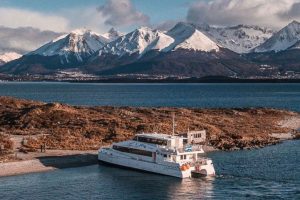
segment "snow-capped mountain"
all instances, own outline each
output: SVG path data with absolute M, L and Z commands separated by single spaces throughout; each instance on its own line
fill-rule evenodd
M 70 34 L 63 35 L 55 39 L 36 50 L 27 55 L 38 55 L 47 57 L 52 56 L 59 56 L 61 63 L 68 63 L 76 61 L 81 62 L 85 61 L 85 59 L 97 51 L 106 44 L 109 40 L 98 34 L 89 30 L 83 29 L 73 30 Z
M 183 22 L 179 22 L 170 30 L 166 32 L 145 27 L 139 28 L 125 35 L 123 35 L 113 29 L 107 33 L 102 35 L 83 29 L 73 31 L 69 34 L 63 35 L 21 58 L 6 64 L 0 68 L 0 73 L 21 74 L 51 74 L 55 73 L 59 70 L 76 69 L 88 73 L 102 75 L 131 74 L 144 74 L 190 76 L 238 76 L 242 77 L 270 75 L 271 73 L 276 74 L 280 71 L 284 71 L 288 69 L 297 71 L 299 66 L 297 58 L 292 64 L 287 56 L 291 57 L 290 52 L 293 52 L 293 57 L 298 58 L 298 51 L 284 51 L 280 56 L 280 60 L 276 53 L 257 54 L 253 53 L 254 49 L 258 49 L 265 45 L 271 43 L 268 47 L 277 49 L 285 44 L 285 49 L 300 49 L 300 41 L 298 37 L 300 33 L 299 23 L 293 22 L 274 35 L 272 30 L 255 26 L 250 26 L 242 25 L 230 27 L 217 27 L 204 24 L 198 25 Z M 272 70 L 262 70 L 261 65 L 266 65 L 271 66 Z
M 272 51 L 277 52 L 289 49 L 290 48 L 295 45 L 297 46 L 297 44 L 296 43 L 300 41 L 300 23 L 296 21 L 293 21 L 285 27 L 276 33 L 269 39 L 266 42 L 254 49 L 254 52 L 260 53 L 263 52 L 270 52 Z
M 217 27 L 211 26 L 207 24 L 201 24 L 196 27 L 208 36 L 214 41 L 218 44 L 233 51 L 237 53 L 249 53 L 251 50 L 265 42 L 268 39 L 274 34 L 273 30 L 266 28 L 264 28 L 257 26 L 240 25 L 229 27 Z
M 219 46 L 209 38 L 194 27 L 193 25 L 185 23 L 178 23 L 175 27 L 166 33 L 158 30 L 153 30 L 147 27 L 142 27 L 131 32 L 108 44 L 99 50 L 99 56 L 105 54 L 109 54 L 121 56 L 135 54 L 139 55 L 143 55 L 148 52 L 153 50 L 158 51 L 165 52 L 174 51 L 180 49 L 184 49 L 188 50 L 208 52 L 215 51 L 219 51 Z
M 107 41 L 111 42 L 114 41 L 120 37 L 124 35 L 124 34 L 118 31 L 113 28 L 111 28 L 108 32 L 102 35 L 103 37 L 107 39 Z
M 160 31 L 151 29 L 146 27 L 142 27 L 140 28 L 135 30 L 127 34 L 108 44 L 101 49 L 99 51 L 99 56 L 106 54 L 118 55 L 119 56 L 136 54 L 141 55 L 151 50 L 156 50 L 160 51 L 167 47 L 172 43 L 174 42 L 174 39 Z
M 15 60 L 21 57 L 22 55 L 15 52 L 9 52 L 5 53 L 1 55 L 0 56 L 0 65 L 2 65 L 9 62 L 13 60 Z
M 195 76 L 199 77 L 204 76 L 222 75 L 227 76 L 236 76 L 237 74 L 246 75 L 244 76 L 260 74 L 258 65 L 251 63 L 236 53 L 219 45 L 198 29 L 192 24 L 181 22 L 174 26 L 171 30 L 164 32 L 144 27 L 135 30 L 106 45 L 99 50 L 99 54 L 91 59 L 91 62 L 84 67 L 86 71 L 97 74 L 105 75 L 126 74 L 145 74 L 168 75 Z
M 198 51 L 208 52 L 215 51 L 219 51 L 219 46 L 208 37 L 197 29 L 194 25 L 186 23 L 180 22 L 173 28 L 169 31 L 168 30 L 167 35 L 171 36 L 174 40 L 174 41 L 170 46 L 166 48 L 166 51 L 172 50 L 183 49 Z

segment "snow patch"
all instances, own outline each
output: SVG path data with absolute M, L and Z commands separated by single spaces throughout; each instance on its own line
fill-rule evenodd
M 278 32 L 274 34 L 271 38 L 261 45 L 254 50 L 256 52 L 270 52 L 272 51 L 277 52 L 281 51 L 286 50 L 295 45 L 300 41 L 300 23 L 296 21 L 293 21 L 285 27 Z
M 132 32 L 127 34 L 112 42 L 103 47 L 99 52 L 99 55 L 105 54 L 109 54 L 121 56 L 128 54 L 130 55 L 136 53 L 140 54 L 141 55 L 151 50 L 156 50 L 160 51 L 165 48 L 169 45 L 174 41 L 171 37 L 158 30 L 153 30 L 147 27 L 142 27 Z
M 157 30 L 153 30 L 147 27 L 142 27 L 121 37 L 113 42 L 109 43 L 99 50 L 99 56 L 106 54 L 118 55 L 119 56 L 136 54 L 140 56 L 139 57 L 152 50 L 166 52 L 175 50 L 180 49 L 185 49 L 197 51 L 203 51 L 208 52 L 215 51 L 219 51 L 219 46 L 204 34 L 201 32 L 195 29 L 195 27 L 189 24 L 185 23 L 180 23 L 168 32 L 164 32 Z
M 267 28 L 256 26 L 241 25 L 229 27 L 220 27 L 212 26 L 205 24 L 199 24 L 201 25 L 196 25 L 197 29 L 203 32 L 215 42 L 220 45 L 233 51 L 237 53 L 248 53 L 252 51 L 256 47 L 262 44 L 274 34 L 272 30 Z
M 1 55 L 0 56 L 0 61 L 2 61 L 4 63 L 11 62 L 9 61 L 15 60 L 21 57 L 22 57 L 22 55 L 15 52 L 9 52 L 5 53 Z

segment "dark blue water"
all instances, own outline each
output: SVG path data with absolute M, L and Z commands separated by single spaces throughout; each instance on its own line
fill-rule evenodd
M 190 179 L 180 180 L 175 178 L 111 168 L 98 165 L 87 167 L 67 169 L 12 177 L 0 178 L 0 200 L 5 199 L 101 199 L 194 199 L 300 199 L 300 141 L 290 141 L 282 144 L 257 150 L 229 152 L 214 152 L 209 155 L 213 160 L 218 175 L 214 178 L 200 179 Z M 192 107 L 270 107 L 300 111 L 300 84 L 80 84 L 58 83 L 0 83 L 0 96 L 12 96 L 49 102 L 59 102 L 77 105 L 101 105 L 124 106 L 159 106 Z
M 300 111 L 300 84 L 82 84 L 60 83 L 0 83 L 0 96 L 11 96 L 48 102 L 58 102 L 67 103 L 75 105 L 102 105 L 125 106 L 162 106 L 185 107 L 268 107 L 281 108 Z
M 300 141 L 290 141 L 276 146 L 267 147 L 263 149 L 248 151 L 226 152 L 214 152 L 209 155 L 213 160 L 218 175 L 214 178 L 194 179 L 187 179 L 181 180 L 176 178 L 138 172 L 127 170 L 95 165 L 87 167 L 66 169 L 43 173 L 38 173 L 12 177 L 0 178 L 0 191 L 1 199 L 44 199 L 48 200 L 59 199 L 68 199 L 72 200 L 87 199 L 147 199 L 151 200 L 170 199 L 180 200 L 185 199 L 300 199 L 300 173 L 299 169 L 300 157 Z

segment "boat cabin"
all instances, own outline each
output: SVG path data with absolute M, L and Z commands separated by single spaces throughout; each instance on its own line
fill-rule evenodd
M 144 133 L 142 134 L 137 134 L 134 138 L 133 140 L 141 142 L 163 146 L 167 148 L 174 149 L 180 149 L 184 147 L 184 140 L 187 138 L 175 136 L 163 134 L 153 133 L 155 134 L 148 134 Z
M 189 131 L 186 133 L 179 134 L 178 136 L 182 137 L 187 138 L 186 143 L 189 144 L 205 144 L 206 142 L 206 130 L 203 130 L 199 131 Z

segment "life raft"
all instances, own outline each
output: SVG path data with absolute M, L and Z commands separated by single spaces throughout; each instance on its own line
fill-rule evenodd
M 187 164 L 185 164 L 180 167 L 181 171 L 185 171 L 189 169 L 191 167 Z

